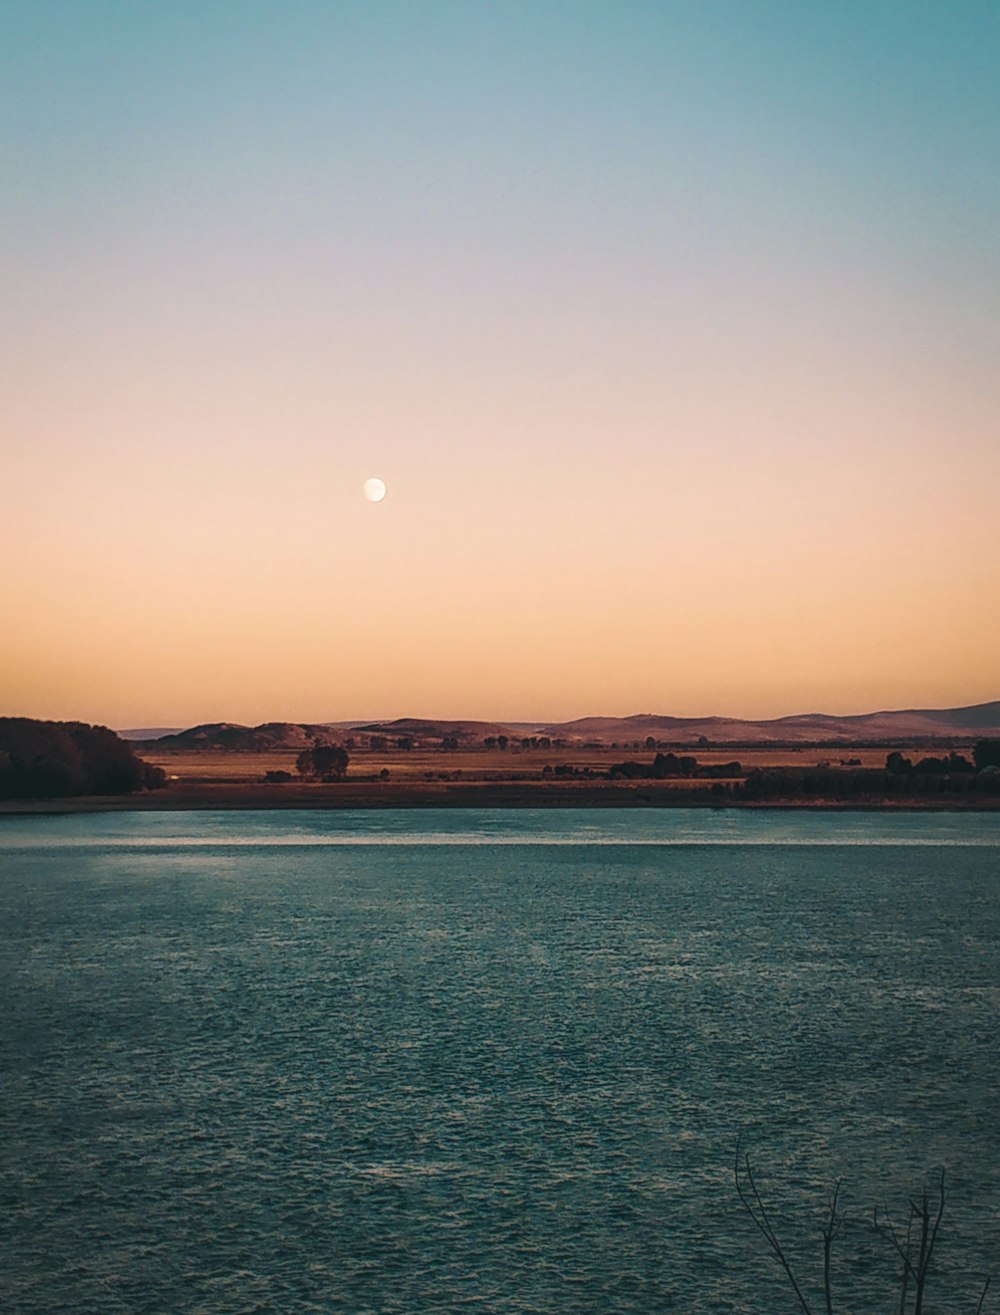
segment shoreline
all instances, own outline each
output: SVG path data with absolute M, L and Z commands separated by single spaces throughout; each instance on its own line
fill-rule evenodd
M 71 798 L 0 801 L 0 817 L 115 812 L 341 810 L 370 810 L 438 808 L 467 809 L 665 808 L 672 809 L 821 811 L 826 812 L 1000 812 L 1000 798 L 951 799 L 793 800 L 739 800 L 717 796 L 692 798 L 692 793 L 646 783 L 583 783 L 575 784 L 495 783 L 341 783 L 322 785 L 210 784 L 175 786 L 134 795 L 69 797 Z

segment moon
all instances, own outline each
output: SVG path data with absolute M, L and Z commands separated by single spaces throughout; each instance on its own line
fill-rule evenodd
M 376 477 L 373 477 L 366 480 L 364 484 L 364 495 L 370 502 L 377 503 L 382 501 L 386 495 L 386 485 L 382 480 Z

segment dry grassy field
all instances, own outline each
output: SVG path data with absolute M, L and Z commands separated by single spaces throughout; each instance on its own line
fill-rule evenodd
M 522 750 L 519 746 L 505 750 L 478 748 L 451 750 L 428 749 L 373 751 L 359 749 L 352 752 L 347 780 L 370 778 L 387 769 L 394 783 L 450 779 L 469 783 L 540 780 L 546 766 L 568 765 L 579 771 L 606 772 L 613 764 L 630 759 L 650 763 L 653 750 L 572 747 Z M 149 747 L 141 755 L 179 782 L 237 784 L 260 783 L 267 771 L 282 770 L 295 774 L 296 751 L 249 752 L 233 751 L 158 751 Z M 850 760 L 852 766 L 883 767 L 888 752 L 887 748 L 830 748 L 801 747 L 785 748 L 767 747 L 740 749 L 685 749 L 703 765 L 716 765 L 737 759 L 744 769 L 769 766 L 838 766 Z M 910 757 L 947 753 L 952 746 L 936 744 L 923 749 L 903 751 Z M 696 781 L 676 782 L 690 788 Z

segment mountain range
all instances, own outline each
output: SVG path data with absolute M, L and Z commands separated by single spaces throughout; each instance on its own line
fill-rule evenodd
M 162 749 L 263 751 L 299 749 L 353 739 L 364 745 L 375 735 L 392 740 L 406 737 L 432 746 L 450 737 L 463 746 L 480 745 L 486 738 L 506 735 L 512 742 L 527 736 L 545 736 L 572 744 L 629 745 L 652 738 L 659 743 L 683 745 L 705 744 L 850 744 L 972 740 L 984 737 L 1000 737 L 1000 701 L 950 709 L 888 710 L 847 716 L 813 713 L 757 720 L 715 716 L 696 718 L 643 713 L 624 717 L 586 717 L 565 722 L 543 723 L 401 718 L 385 721 L 322 723 L 271 722 L 252 727 L 231 723 L 214 723 L 158 734 L 145 730 L 121 731 L 123 737 Z

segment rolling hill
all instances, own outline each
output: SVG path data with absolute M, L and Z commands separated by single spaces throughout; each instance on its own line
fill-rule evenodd
M 392 740 L 404 737 L 432 747 L 446 737 L 457 739 L 460 746 L 477 747 L 488 737 L 507 735 L 513 743 L 526 735 L 543 735 L 575 744 L 629 745 L 652 738 L 661 744 L 692 745 L 705 741 L 715 744 L 904 744 L 938 740 L 957 742 L 1000 736 L 1000 705 L 999 701 L 950 709 L 889 710 L 844 716 L 819 713 L 798 714 L 772 719 L 754 720 L 715 716 L 695 718 L 644 713 L 623 717 L 588 717 L 552 724 L 406 718 L 360 723 L 307 723 L 271 722 L 252 727 L 226 722 L 203 724 L 183 731 L 142 738 L 160 749 L 258 752 L 272 750 L 298 750 L 316 745 L 342 743 L 352 736 L 364 745 L 373 734 Z
M 166 735 L 146 742 L 155 745 L 158 749 L 197 750 L 230 750 L 246 752 L 259 752 L 271 750 L 298 750 L 321 745 L 341 743 L 346 733 L 325 724 L 274 722 L 251 727 L 232 723 L 221 722 L 204 724 L 176 733 Z
M 721 717 L 689 718 L 642 714 L 622 718 L 592 717 L 550 725 L 540 732 L 554 737 L 603 743 L 643 741 L 647 738 L 693 745 L 703 738 L 716 743 L 878 743 L 1000 736 L 1000 701 L 953 709 L 919 709 L 840 716 L 820 713 L 799 714 L 774 719 L 754 720 Z

